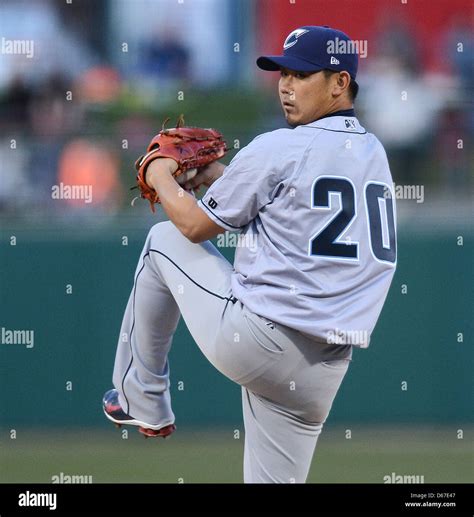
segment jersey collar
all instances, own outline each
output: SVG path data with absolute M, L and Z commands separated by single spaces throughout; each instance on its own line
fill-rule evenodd
M 301 127 L 303 127 L 326 130 L 326 131 L 341 132 L 357 134 L 365 134 L 366 130 L 361 126 L 355 115 L 354 109 L 348 109 L 346 110 L 340 110 L 326 115 L 310 123 Z

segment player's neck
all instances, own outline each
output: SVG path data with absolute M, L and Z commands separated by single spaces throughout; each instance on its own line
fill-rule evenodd
M 330 105 L 328 107 L 324 116 L 326 116 L 336 112 L 342 111 L 353 110 L 354 106 L 352 102 L 351 102 L 347 99 L 338 99 L 337 101 Z
M 350 106 L 340 107 L 336 109 L 329 111 L 323 115 L 322 115 L 315 120 L 320 120 L 329 117 L 338 116 L 355 117 L 355 113 L 354 108 L 351 104 Z

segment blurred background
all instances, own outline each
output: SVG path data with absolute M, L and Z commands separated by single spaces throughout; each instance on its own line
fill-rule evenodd
M 467 0 L 4 0 L 0 1 L 0 326 L 3 330 L 0 347 L 0 482 L 50 482 L 55 474 L 88 475 L 95 482 L 144 482 L 241 481 L 243 441 L 239 388 L 211 368 L 181 322 L 171 355 L 172 393 L 179 432 L 166 442 L 143 441 L 135 432 L 125 436 L 105 423 L 100 405 L 103 392 L 110 387 L 116 341 L 138 254 L 150 225 L 166 218 L 161 208 L 153 215 L 144 200 L 133 203 L 134 162 L 168 116 L 171 126 L 182 112 L 188 125 L 214 127 L 222 131 L 232 151 L 224 158 L 226 163 L 258 134 L 286 126 L 278 104 L 277 75 L 257 70 L 254 59 L 263 53 L 279 53 L 287 33 L 302 25 L 332 25 L 367 43 L 367 56 L 360 59 L 356 112 L 363 126 L 377 135 L 386 148 L 395 184 L 408 187 L 398 200 L 399 266 L 369 350 L 357 351 L 321 438 L 309 481 L 330 482 L 382 482 L 385 474 L 424 475 L 425 482 L 473 481 L 472 370 L 474 119 L 473 3 Z M 6 344 L 7 329 L 34 330 L 34 346 Z M 233 248 L 219 249 L 231 261 Z

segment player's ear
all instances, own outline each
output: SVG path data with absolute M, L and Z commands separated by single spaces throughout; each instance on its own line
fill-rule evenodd
M 351 78 L 349 72 L 343 71 L 333 75 L 335 75 L 335 81 L 333 85 L 333 93 L 335 96 L 339 96 L 343 94 L 349 89 L 350 82 Z

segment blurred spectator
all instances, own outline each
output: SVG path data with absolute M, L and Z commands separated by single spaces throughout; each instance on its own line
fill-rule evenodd
M 118 71 L 110 66 L 104 65 L 90 68 L 77 79 L 74 90 L 78 93 L 81 101 L 91 103 L 109 103 L 117 100 L 120 94 L 122 85 Z
M 452 65 L 452 72 L 459 76 L 462 86 L 468 89 L 471 93 L 474 86 L 474 39 L 472 26 L 467 19 L 458 16 L 453 19 L 451 24 L 447 29 L 444 38 L 444 46 L 443 51 L 447 56 L 448 60 Z
M 439 130 L 435 144 L 435 151 L 434 156 L 440 168 L 440 178 L 444 186 L 443 190 L 445 194 L 449 191 L 455 193 L 468 193 L 470 184 L 472 181 L 471 145 L 469 135 L 468 118 L 465 112 L 459 109 L 455 106 L 445 108 L 440 118 L 439 125 Z
M 400 183 L 414 183 L 421 181 L 422 170 L 427 159 L 436 129 L 436 120 L 442 105 L 440 96 L 423 75 L 423 69 L 417 58 L 418 52 L 416 43 L 403 26 L 396 24 L 382 32 L 372 46 L 378 54 L 373 58 L 361 82 L 360 102 L 363 108 L 369 130 L 377 135 L 386 148 L 389 155 L 394 181 Z
M 387 18 L 380 20 L 381 25 L 379 34 L 375 38 L 372 47 L 375 51 L 379 59 L 382 58 L 392 61 L 401 61 L 404 69 L 409 73 L 416 74 L 420 67 L 420 50 L 418 46 L 418 42 L 414 34 L 402 19 L 392 18 L 387 12 Z
M 160 32 L 156 30 L 151 39 L 143 41 L 141 47 L 139 69 L 145 75 L 150 75 L 155 76 L 163 82 L 182 80 L 187 80 L 189 76 L 190 55 L 189 50 L 182 40 L 178 36 L 178 30 L 168 29 Z
M 49 76 L 42 85 L 38 88 L 30 106 L 30 133 L 31 141 L 29 147 L 31 154 L 31 158 L 28 169 L 29 180 L 35 187 L 34 201 L 38 205 L 44 204 L 49 205 L 51 198 L 51 186 L 56 180 L 59 155 L 64 144 L 72 133 L 81 127 L 82 117 L 81 105 L 68 99 L 67 92 L 72 90 L 72 86 L 66 78 L 59 72 Z
M 27 203 L 31 207 L 48 206 L 51 198 L 50 193 L 51 184 L 56 180 L 59 153 L 67 135 L 81 126 L 80 110 L 78 104 L 67 98 L 67 92 L 72 90 L 71 79 L 92 64 L 93 59 L 84 41 L 70 33 L 60 20 L 54 3 L 50 0 L 3 0 L 0 4 L 0 25 L 2 40 L 23 42 L 28 44 L 29 53 L 3 53 L 0 60 L 0 112 L 2 121 L 0 125 L 0 147 L 3 160 L 0 198 L 2 210 L 8 210 L 13 201 L 17 207 Z M 4 172 L 8 162 L 8 175 Z
M 52 1 L 48 0 L 3 0 L 0 4 L 0 32 L 3 38 L 12 40 L 17 39 L 33 42 L 33 54 L 30 59 L 26 55 L 12 54 L 4 54 L 0 60 L 0 89 L 9 84 L 14 76 L 21 76 L 25 81 L 34 85 L 40 84 L 53 73 L 59 72 L 70 79 L 93 64 L 95 60 L 87 46 L 85 41 L 71 32 L 62 24 Z
M 27 177 L 28 163 L 30 154 L 23 138 L 14 137 L 16 138 L 5 138 L 0 140 L 0 212 L 17 215 L 23 211 L 28 204 L 34 192 L 34 188 L 30 183 Z
M 42 139 L 46 139 L 60 137 L 72 130 L 81 122 L 77 115 L 78 104 L 73 101 L 72 83 L 59 71 L 49 75 L 41 85 L 37 88 L 32 100 L 30 108 L 31 126 L 32 134 Z M 71 98 L 68 96 L 70 91 Z
M 474 133 L 474 112 L 471 101 L 474 88 L 474 37 L 468 20 L 460 15 L 455 15 L 449 24 L 444 35 L 440 38 L 442 43 L 440 51 L 446 62 L 450 65 L 449 72 L 452 76 L 455 87 L 453 97 L 447 104 L 441 115 L 438 129 L 438 133 L 435 147 L 436 151 L 436 160 L 440 167 L 440 178 L 444 186 L 444 190 L 458 193 L 469 193 L 473 183 L 472 146 L 472 137 Z
M 106 146 L 83 138 L 71 140 L 64 148 L 60 158 L 57 182 L 54 186 L 57 195 L 52 199 L 59 199 L 61 203 L 75 210 L 86 211 L 90 214 L 100 212 L 108 213 L 117 211 L 120 202 L 122 193 L 118 177 L 119 165 L 118 157 Z
M 29 110 L 34 94 L 33 89 L 21 76 L 17 75 L 12 77 L 10 82 L 0 94 L 0 132 L 10 133 L 13 131 L 25 129 L 29 123 Z

